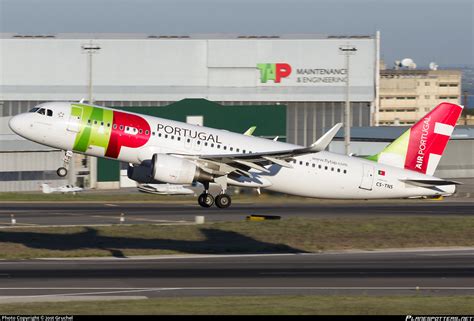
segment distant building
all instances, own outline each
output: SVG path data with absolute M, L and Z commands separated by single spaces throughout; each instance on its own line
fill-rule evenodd
M 379 125 L 412 125 L 420 119 L 428 112 L 442 102 L 448 102 L 460 104 L 461 94 L 461 70 L 432 70 L 403 69 L 399 70 L 380 70 L 380 96 L 378 121 Z

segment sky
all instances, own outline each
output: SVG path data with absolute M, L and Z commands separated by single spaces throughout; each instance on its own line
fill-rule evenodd
M 389 67 L 395 60 L 410 57 L 421 67 L 426 67 L 432 60 L 442 66 L 474 65 L 474 0 L 361 0 L 157 0 L 0 0 L 0 32 L 11 32 L 25 34 L 48 34 L 74 32 L 146 33 L 158 35 L 184 35 L 208 33 L 227 33 L 249 35 L 314 34 L 347 35 L 373 35 L 377 29 L 381 31 L 381 56 Z

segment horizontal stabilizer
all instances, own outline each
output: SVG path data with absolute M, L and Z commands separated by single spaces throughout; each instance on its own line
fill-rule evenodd
M 463 184 L 461 182 L 445 180 L 426 180 L 406 179 L 400 179 L 400 181 L 404 182 L 411 185 L 421 187 L 428 187 L 426 188 L 438 186 L 453 185 L 459 185 Z

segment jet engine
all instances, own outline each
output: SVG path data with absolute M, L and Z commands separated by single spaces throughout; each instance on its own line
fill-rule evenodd
M 159 183 L 154 180 L 152 176 L 152 170 L 151 161 L 147 160 L 149 161 L 145 161 L 139 165 L 135 166 L 129 165 L 127 169 L 127 174 L 128 178 L 138 182 L 141 183 Z
M 157 181 L 174 184 L 190 184 L 194 181 L 212 181 L 213 176 L 203 171 L 190 161 L 186 159 L 164 154 L 154 154 L 151 161 L 151 178 Z

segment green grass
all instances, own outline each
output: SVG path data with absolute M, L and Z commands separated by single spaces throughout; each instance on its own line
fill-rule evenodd
M 193 315 L 200 314 L 217 315 L 221 314 L 230 315 L 271 315 L 305 315 L 352 314 L 372 315 L 376 314 L 419 315 L 450 315 L 455 314 L 470 315 L 474 314 L 474 296 L 384 296 L 380 297 L 372 296 L 283 296 L 229 297 L 223 296 L 221 297 L 159 298 L 140 300 L 101 301 L 41 303 L 0 304 L 0 314 L 24 314 L 35 315 L 46 314 L 59 315 L 92 314 L 113 314 L 117 315 L 132 314 L 170 314 Z
M 324 250 L 367 249 L 454 246 L 474 246 L 474 217 L 455 216 L 393 217 L 358 217 L 316 218 L 294 218 L 277 221 L 249 222 L 245 221 L 209 223 L 201 225 L 120 225 L 97 227 L 28 227 L 0 229 L 0 258 L 9 259 L 18 259 L 42 257 L 124 256 L 187 253 L 206 254 L 247 253 L 314 252 Z

